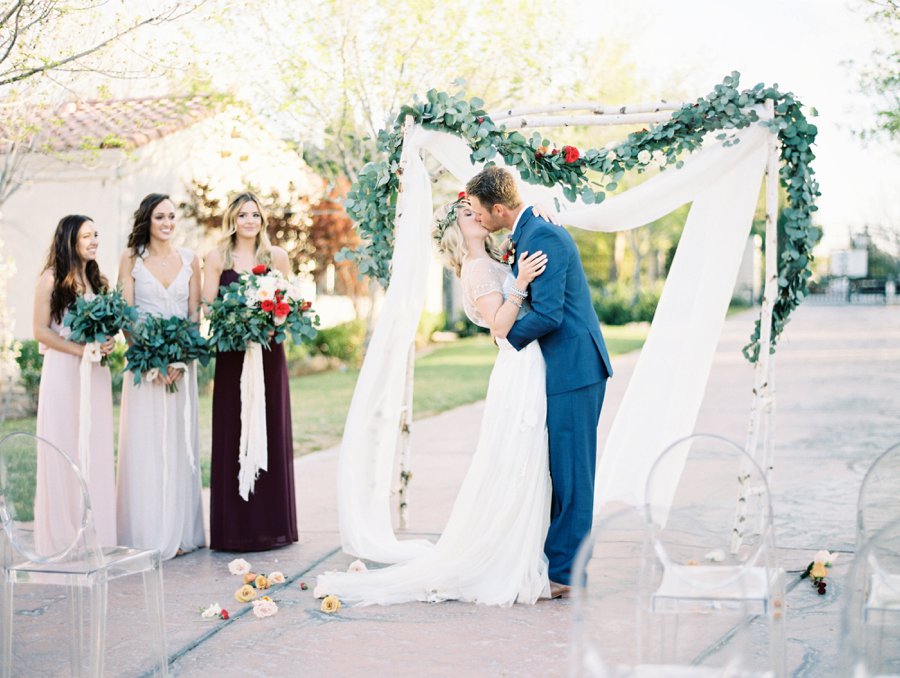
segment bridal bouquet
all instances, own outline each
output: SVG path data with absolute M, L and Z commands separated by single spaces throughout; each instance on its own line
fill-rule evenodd
M 69 340 L 86 344 L 86 353 L 90 353 L 90 360 L 105 366 L 107 362 L 106 356 L 100 357 L 99 345 L 106 342 L 108 337 L 115 336 L 120 330 L 129 329 L 136 318 L 136 310 L 127 304 L 119 288 L 105 293 L 96 295 L 90 298 L 80 295 L 64 317 L 63 325 L 70 328 Z
M 184 370 L 190 361 L 197 360 L 203 365 L 208 364 L 211 356 L 210 346 L 200 333 L 198 324 L 185 318 L 156 316 L 150 315 L 134 326 L 131 336 L 133 344 L 126 350 L 127 369 L 133 373 L 135 385 L 140 385 L 143 376 L 150 382 L 160 374 L 164 374 L 169 366 L 179 367 Z M 166 386 L 169 393 L 177 391 L 177 385 L 173 383 Z
M 245 351 L 252 341 L 267 348 L 271 339 L 281 344 L 289 331 L 295 343 L 314 338 L 319 320 L 311 308 L 311 302 L 301 299 L 298 287 L 279 272 L 259 264 L 248 273 L 242 273 L 239 280 L 221 288 L 221 295 L 210 304 L 210 343 L 218 351 Z

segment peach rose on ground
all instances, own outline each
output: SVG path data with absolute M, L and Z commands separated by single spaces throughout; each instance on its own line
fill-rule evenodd
M 367 571 L 367 567 L 361 560 L 357 559 L 350 564 L 347 571 L 349 573 L 358 573 Z
M 243 574 L 243 584 L 252 584 L 255 580 L 257 576 L 254 572 L 247 572 Z
M 323 599 L 320 609 L 323 612 L 331 614 L 340 610 L 341 604 L 337 596 L 329 595 Z
M 257 592 L 255 588 L 249 584 L 245 584 L 235 592 L 234 598 L 239 602 L 249 602 L 253 600 L 257 597 Z
M 241 558 L 238 558 L 231 561 L 228 565 L 229 572 L 233 575 L 243 575 L 250 572 L 251 567 L 248 561 Z
M 253 601 L 253 613 L 256 617 L 261 618 L 272 616 L 278 612 L 278 605 L 267 596 L 262 599 Z

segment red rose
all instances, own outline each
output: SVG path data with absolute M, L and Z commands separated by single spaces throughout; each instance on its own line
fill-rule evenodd
M 559 150 L 554 148 L 551 153 L 551 155 L 557 155 Z
M 574 162 L 580 158 L 580 154 L 577 148 L 573 146 L 564 146 L 562 150 L 564 155 L 565 162 L 570 163 Z
M 300 309 L 302 311 L 308 311 L 311 307 L 311 302 L 309 301 L 305 301 L 301 304 Z
M 466 197 L 466 195 L 465 191 L 460 191 L 457 198 L 458 200 L 465 199 Z
M 253 267 L 250 271 L 255 275 L 261 275 L 266 273 L 268 269 L 266 265 L 261 264 Z
M 291 309 L 289 304 L 281 302 L 274 305 L 274 312 L 275 316 L 280 317 L 285 316 L 289 314 Z
M 480 124 L 484 122 L 484 118 L 483 116 L 479 116 L 477 119 L 478 123 Z
M 274 300 L 263 300 L 260 306 L 263 311 L 268 312 L 272 312 L 276 307 Z
M 229 613 L 224 608 L 220 613 L 219 615 L 220 619 L 224 620 L 228 620 L 229 618 Z
M 277 301 L 281 301 L 283 297 L 283 293 L 279 290 L 275 290 L 275 300 Z

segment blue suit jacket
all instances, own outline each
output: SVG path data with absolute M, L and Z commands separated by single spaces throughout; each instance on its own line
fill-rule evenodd
M 512 236 L 516 251 L 516 261 L 513 266 L 514 275 L 518 273 L 517 257 L 523 252 L 543 251 L 548 257 L 547 268 L 529 287 L 529 297 L 533 310 L 515 323 L 506 338 L 518 351 L 534 340 L 538 340 L 547 365 L 546 382 L 548 395 L 567 392 L 593 384 L 612 376 L 612 368 L 596 314 L 591 303 L 590 293 L 577 248 L 570 234 L 564 229 L 535 216 L 530 208 L 526 208 Z

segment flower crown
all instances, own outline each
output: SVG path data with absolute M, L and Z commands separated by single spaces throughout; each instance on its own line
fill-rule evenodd
M 442 240 L 447 227 L 456 221 L 457 213 L 459 207 L 463 202 L 467 202 L 467 197 L 465 191 L 461 191 L 455 200 L 449 204 L 447 213 L 444 217 L 437 221 L 433 231 L 433 237 L 439 251 L 443 251 L 441 247 Z

